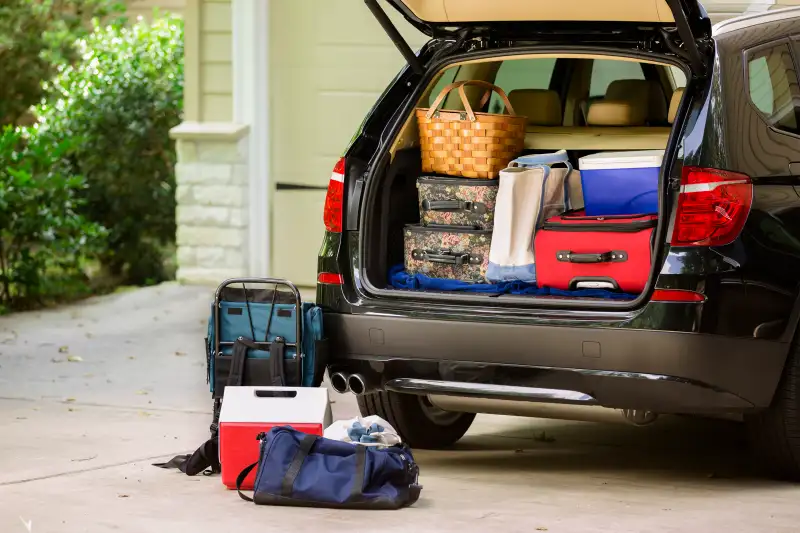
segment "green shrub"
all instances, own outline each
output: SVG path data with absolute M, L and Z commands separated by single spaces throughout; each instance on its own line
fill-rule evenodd
M 102 227 L 85 219 L 77 211 L 83 206 L 79 195 L 86 188 L 86 180 L 79 176 L 66 174 L 60 171 L 59 160 L 69 154 L 69 141 L 53 144 L 38 135 L 35 129 L 4 127 L 0 133 L 0 309 L 28 308 L 85 294 L 89 291 L 88 280 L 83 271 L 84 263 L 100 250 L 104 233 Z
M 0 5 L 0 127 L 15 124 L 34 105 L 47 95 L 43 82 L 48 81 L 56 75 L 60 66 L 72 63 L 80 56 L 75 41 L 91 32 L 91 20 L 95 17 L 107 17 L 124 9 L 124 5 L 116 0 L 1 0 Z
M 168 131 L 180 122 L 182 106 L 183 69 L 183 22 L 177 17 L 156 18 L 152 24 L 141 21 L 130 27 L 113 25 L 98 29 L 79 44 L 84 60 L 66 69 L 50 84 L 59 97 L 37 108 L 42 130 L 53 139 L 77 139 L 75 146 L 66 162 L 72 174 L 87 176 L 85 215 L 109 230 L 108 251 L 101 258 L 113 276 L 122 276 L 122 282 L 138 284 L 159 282 L 169 277 L 164 267 L 164 251 L 175 242 L 175 226 L 174 165 L 177 157 Z

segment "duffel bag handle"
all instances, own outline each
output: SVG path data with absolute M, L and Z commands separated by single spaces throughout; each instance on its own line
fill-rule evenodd
M 480 102 L 480 107 L 483 107 L 492 91 L 497 93 L 501 97 L 508 115 L 513 116 L 517 116 L 505 92 L 499 87 L 491 83 L 480 80 L 465 80 L 452 83 L 444 87 L 436 98 L 425 116 L 430 119 L 433 115 L 439 111 L 439 106 L 443 103 L 445 98 L 453 89 L 457 89 L 465 111 L 471 122 L 475 122 L 477 120 L 465 92 L 464 87 L 469 85 L 483 87 L 487 89 Z
M 430 250 L 414 249 L 412 252 L 412 258 L 416 260 L 429 262 L 455 265 L 459 266 L 467 264 L 472 265 L 478 265 L 482 263 L 483 257 L 478 255 L 474 255 L 466 252 L 454 252 L 450 250 Z
M 598 253 L 574 253 L 570 251 L 557 251 L 556 256 L 557 260 L 561 262 L 579 263 L 586 264 L 621 262 L 627 261 L 628 256 L 627 252 L 621 251 L 610 251 Z
M 487 213 L 486 204 L 479 202 L 453 200 L 431 200 L 425 199 L 422 203 L 422 211 L 461 212 L 471 214 L 477 214 L 481 215 Z

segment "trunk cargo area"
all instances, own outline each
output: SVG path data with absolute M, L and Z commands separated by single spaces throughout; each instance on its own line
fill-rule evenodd
M 567 301 L 606 302 L 621 307 L 638 305 L 637 300 L 653 283 L 663 248 L 661 203 L 666 194 L 664 169 L 671 172 L 676 151 L 671 135 L 684 95 L 689 69 L 662 56 L 608 55 L 596 53 L 521 53 L 472 62 L 466 61 L 439 69 L 395 131 L 382 166 L 374 168 L 366 180 L 358 248 L 361 276 L 370 295 L 379 298 L 425 298 L 515 305 L 552 306 Z M 462 126 L 451 129 L 447 122 L 462 121 Z M 521 126 L 521 138 L 508 133 Z M 493 125 L 507 116 L 507 126 Z

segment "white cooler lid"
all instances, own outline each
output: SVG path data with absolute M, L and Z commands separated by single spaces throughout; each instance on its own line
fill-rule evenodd
M 227 423 L 257 422 L 262 423 L 295 423 L 322 424 L 323 428 L 329 423 L 330 413 L 328 390 L 324 387 L 275 387 L 227 386 L 225 390 L 219 420 L 220 424 Z M 290 393 L 295 397 L 280 397 L 258 396 L 261 390 L 265 395 L 274 392 L 281 394 Z
M 595 170 L 660 167 L 662 162 L 665 150 L 640 150 L 638 151 L 606 152 L 598 153 L 583 157 L 579 159 L 579 170 Z

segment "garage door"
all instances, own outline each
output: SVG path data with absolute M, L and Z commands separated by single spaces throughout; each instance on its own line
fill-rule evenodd
M 271 218 L 272 238 L 272 270 L 274 275 L 287 278 L 303 285 L 315 285 L 317 256 L 323 235 L 322 212 L 327 184 L 333 167 L 365 115 L 405 62 L 362 1 L 350 0 L 327 0 L 323 2 L 293 1 L 270 2 L 270 45 L 271 173 L 274 190 Z M 387 12 L 414 49 L 425 43 L 425 37 L 406 23 L 398 13 L 387 7 Z

